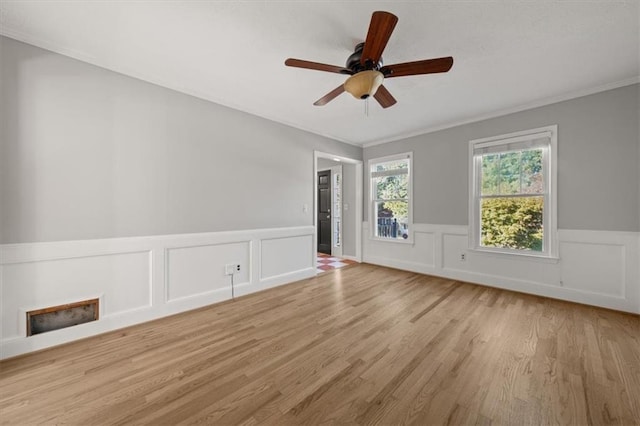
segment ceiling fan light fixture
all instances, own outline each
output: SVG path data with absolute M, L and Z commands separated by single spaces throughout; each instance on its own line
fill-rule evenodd
M 385 11 L 375 11 L 372 15 L 365 41 L 357 45 L 347 60 L 345 68 L 338 66 L 292 58 L 285 60 L 285 66 L 301 68 L 334 73 L 351 76 L 342 84 L 316 101 L 313 105 L 322 107 L 346 91 L 357 99 L 366 99 L 373 95 L 382 108 L 387 108 L 396 104 L 396 100 L 382 83 L 385 78 L 389 78 L 449 72 L 453 64 L 453 57 L 444 57 L 387 65 L 382 65 L 382 55 L 398 20 L 397 16 Z
M 344 89 L 357 99 L 364 99 L 374 95 L 383 82 L 384 76 L 381 72 L 373 70 L 367 70 L 356 73 L 347 79 L 344 84 Z

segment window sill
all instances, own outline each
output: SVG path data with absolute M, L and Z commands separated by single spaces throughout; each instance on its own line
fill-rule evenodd
M 387 238 L 373 237 L 373 236 L 368 239 L 377 242 L 391 243 L 406 244 L 413 245 L 414 243 L 413 239 L 410 238 L 406 239 L 393 239 Z
M 543 263 L 553 264 L 557 264 L 560 260 L 560 258 L 556 256 L 552 256 L 540 255 L 525 253 L 505 252 L 479 248 L 470 248 L 469 251 L 484 256 L 496 257 L 501 258 L 508 258 L 525 260 Z

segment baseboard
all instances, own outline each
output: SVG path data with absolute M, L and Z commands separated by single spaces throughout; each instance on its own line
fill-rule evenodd
M 359 257 L 347 255 L 344 255 L 340 257 L 347 260 L 349 260 L 354 261 L 360 263 L 361 261 L 357 258 Z

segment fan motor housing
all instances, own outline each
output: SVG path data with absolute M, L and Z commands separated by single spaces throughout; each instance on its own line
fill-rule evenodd
M 346 62 L 346 67 L 355 73 L 365 70 L 374 70 L 378 71 L 382 67 L 383 63 L 382 56 L 379 61 L 371 67 L 364 66 L 360 63 L 365 42 L 361 42 L 355 46 L 354 52 L 348 58 Z

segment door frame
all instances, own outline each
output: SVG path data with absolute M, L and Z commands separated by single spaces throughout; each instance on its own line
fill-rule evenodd
M 318 159 L 323 158 L 331 160 L 338 161 L 342 163 L 355 165 L 355 219 L 353 225 L 355 228 L 355 256 L 345 256 L 343 251 L 343 257 L 362 263 L 362 228 L 363 206 L 363 161 L 325 152 L 314 150 L 313 181 L 313 225 L 314 229 L 313 240 L 314 254 L 317 248 L 317 211 L 318 205 L 317 192 L 318 180 L 317 176 L 318 168 Z M 344 185 L 344 170 L 343 172 L 343 187 Z M 342 209 L 342 214 L 344 218 L 344 208 Z M 343 230 L 344 228 L 344 219 L 343 220 Z

